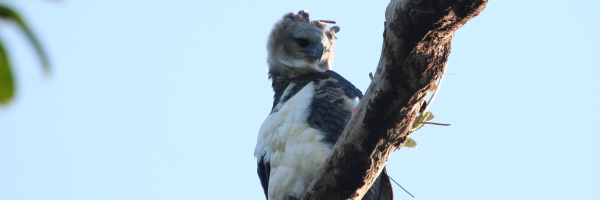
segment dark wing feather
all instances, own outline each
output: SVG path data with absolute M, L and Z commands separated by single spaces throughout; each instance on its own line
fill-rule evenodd
M 386 171 L 385 166 L 383 170 L 377 179 L 375 181 L 367 193 L 363 196 L 362 200 L 393 200 L 393 192 L 391 183 Z
M 257 168 L 258 175 L 260 179 L 266 198 L 267 200 L 268 198 L 268 188 L 270 172 L 270 163 L 264 161 L 264 154 L 259 160 Z
M 378 196 L 379 196 L 381 182 L 381 174 L 375 181 L 364 196 L 363 196 L 362 200 L 379 200 Z
M 351 117 L 352 111 L 348 106 L 344 105 L 346 99 L 362 98 L 362 93 L 355 86 L 338 74 L 332 71 L 327 71 L 327 72 L 319 74 L 315 81 L 316 89 L 314 98 L 310 108 L 311 112 L 306 121 L 314 128 L 321 130 L 325 134 L 324 142 L 331 144 L 335 144 L 345 127 Z
M 385 166 L 379 177 L 377 178 L 381 179 L 380 181 L 379 192 L 379 196 L 378 200 L 393 200 L 393 192 L 392 185 L 386 171 Z

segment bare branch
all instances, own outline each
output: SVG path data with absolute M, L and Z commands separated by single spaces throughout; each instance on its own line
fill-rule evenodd
M 443 75 L 443 69 L 450 52 L 450 45 L 454 32 L 461 27 L 469 20 L 478 15 L 486 6 L 488 0 L 394 0 L 387 7 L 382 54 L 374 77 L 364 97 L 359 104 L 342 135 L 334 147 L 332 155 L 327 159 L 316 178 L 311 184 L 302 198 L 306 200 L 339 199 L 360 199 L 366 193 L 385 165 L 390 155 L 405 141 L 429 90 L 437 79 Z

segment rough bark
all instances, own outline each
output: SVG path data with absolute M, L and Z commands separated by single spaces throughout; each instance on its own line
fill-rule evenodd
M 334 147 L 333 153 L 325 162 L 318 175 L 308 188 L 302 199 L 306 200 L 341 199 L 361 199 L 370 187 L 385 165 L 389 157 L 407 138 L 411 127 L 424 101 L 428 91 L 439 77 L 443 75 L 443 70 L 450 53 L 450 45 L 453 34 L 469 20 L 478 15 L 486 6 L 488 0 L 394 0 L 387 6 L 382 54 L 374 78 L 341 137 Z

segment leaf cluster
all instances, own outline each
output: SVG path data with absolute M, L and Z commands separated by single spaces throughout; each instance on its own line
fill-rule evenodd
M 420 129 L 425 126 L 425 123 L 423 123 L 431 120 L 434 119 L 435 116 L 430 112 L 425 112 L 427 113 L 420 113 L 415 120 L 415 121 L 413 124 L 413 126 L 410 131 L 413 132 L 414 132 Z M 416 141 L 409 137 L 405 143 L 404 142 L 403 147 L 413 148 L 417 148 L 418 147 L 418 143 L 417 145 Z
M 35 36 L 29 27 L 22 18 L 19 13 L 8 7 L 4 5 L 0 4 L 0 20 L 5 21 L 13 22 L 18 26 L 26 37 L 29 42 L 34 48 L 36 52 L 41 63 L 43 69 L 45 73 L 50 73 L 50 66 L 48 58 L 40 42 Z M 11 68 L 11 63 L 9 60 L 8 52 L 6 51 L 3 43 L 0 37 L 0 105 L 7 105 L 13 97 L 15 92 L 15 84 Z

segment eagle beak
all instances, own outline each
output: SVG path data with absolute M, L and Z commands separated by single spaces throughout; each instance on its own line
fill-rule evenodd
M 319 42 L 317 43 L 311 47 L 307 48 L 309 49 L 301 50 L 300 52 L 304 53 L 306 57 L 311 57 L 320 60 L 323 54 L 324 46 L 321 42 Z

